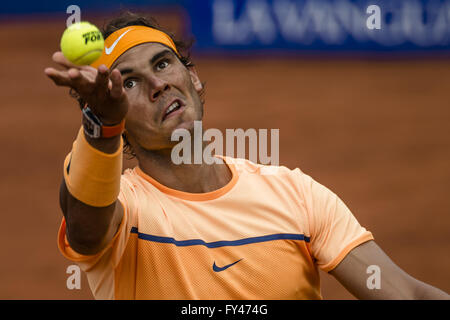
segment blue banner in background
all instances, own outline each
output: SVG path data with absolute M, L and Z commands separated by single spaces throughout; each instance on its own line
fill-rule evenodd
M 18 1 L 2 1 L 0 8 L 0 15 L 15 15 L 49 13 L 64 13 L 69 5 L 77 5 L 84 11 L 91 13 L 101 13 L 102 11 L 107 12 L 129 8 L 142 8 L 172 6 L 181 4 L 185 1 L 179 0 L 97 0 L 44 0 L 40 1 L 32 0 L 22 0 Z
M 450 0 L 121 0 L 99 0 L 95 1 L 87 0 L 67 1 L 48 0 L 40 1 L 23 0 L 19 2 L 7 1 L 0 6 L 0 19 L 28 14 L 56 13 L 66 15 L 66 8 L 72 4 L 78 5 L 84 13 L 94 13 L 98 14 L 116 12 L 122 9 L 146 9 L 149 13 L 153 8 L 170 10 L 184 8 L 190 21 L 186 23 L 186 32 L 192 34 L 196 39 L 194 50 L 201 52 L 242 52 L 269 51 L 302 53 L 315 52 L 424 52 L 450 54 Z M 380 29 L 368 27 L 368 23 L 373 27 L 378 12 L 367 9 L 371 6 L 376 6 L 379 10 Z M 164 26 L 164 21 L 159 22 Z
M 197 38 L 196 49 L 207 51 L 231 51 L 280 50 L 301 52 L 310 51 L 406 51 L 447 52 L 450 48 L 450 0 L 334 0 L 214 0 L 206 1 L 190 0 L 187 6 L 191 20 L 192 34 Z M 370 29 L 367 24 L 374 26 L 375 11 L 366 12 L 371 4 L 379 7 L 380 29 Z

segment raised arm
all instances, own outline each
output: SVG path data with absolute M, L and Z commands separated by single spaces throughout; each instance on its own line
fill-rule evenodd
M 353 249 L 341 262 L 335 269 L 330 272 L 344 287 L 358 299 L 374 299 L 385 300 L 389 299 L 398 300 L 424 300 L 429 299 L 438 300 L 442 299 L 449 300 L 450 296 L 441 290 L 420 281 L 412 277 L 396 265 L 382 250 L 374 241 L 368 241 Z
M 101 251 L 111 240 L 117 231 L 123 216 L 123 207 L 115 195 L 108 204 L 93 201 L 78 195 L 74 196 L 69 190 L 66 179 L 72 174 L 78 174 L 74 168 L 77 164 L 72 162 L 79 162 L 86 152 L 81 156 L 79 150 L 72 150 L 71 154 L 64 169 L 67 173 L 61 184 L 60 193 L 60 205 L 66 221 L 66 233 L 70 246 L 80 254 L 91 255 Z M 120 123 L 126 116 L 128 109 L 128 100 L 122 85 L 121 73 L 117 69 L 110 72 L 106 66 L 102 65 L 97 69 L 87 66 L 76 66 L 67 61 L 60 51 L 53 54 L 53 60 L 63 69 L 46 68 L 45 73 L 56 85 L 73 88 L 89 106 L 97 117 L 106 125 L 114 125 Z M 102 156 L 110 162 L 114 154 L 119 156 L 121 145 L 121 134 L 108 138 L 91 138 L 80 131 L 77 140 L 78 149 L 82 146 L 97 155 L 96 161 L 102 161 Z M 106 181 L 120 183 L 120 172 L 115 165 L 115 170 L 96 170 L 96 180 L 95 184 L 89 184 L 89 179 L 78 179 L 76 189 L 81 190 L 95 187 L 98 194 L 102 194 L 102 181 Z M 108 193 L 109 186 L 104 182 L 104 192 Z M 74 153 L 78 153 L 76 157 Z

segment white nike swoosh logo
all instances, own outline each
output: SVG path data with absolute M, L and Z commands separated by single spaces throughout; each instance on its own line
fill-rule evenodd
M 119 36 L 109 48 L 105 46 L 105 52 L 107 55 L 111 54 L 117 44 L 124 35 L 128 32 L 134 29 L 129 29 Z

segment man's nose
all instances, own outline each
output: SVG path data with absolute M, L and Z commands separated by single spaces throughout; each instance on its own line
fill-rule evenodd
M 158 77 L 152 76 L 150 78 L 149 76 L 150 94 L 150 101 L 155 102 L 158 98 L 161 95 L 170 88 L 169 84 L 165 80 Z

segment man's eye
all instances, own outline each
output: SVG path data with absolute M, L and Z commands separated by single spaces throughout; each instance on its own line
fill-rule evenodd
M 136 80 L 132 79 L 128 79 L 124 81 L 124 88 L 129 89 L 133 88 L 136 84 Z
M 168 67 L 169 63 L 165 60 L 162 61 L 157 64 L 157 69 L 160 70 L 165 68 Z

